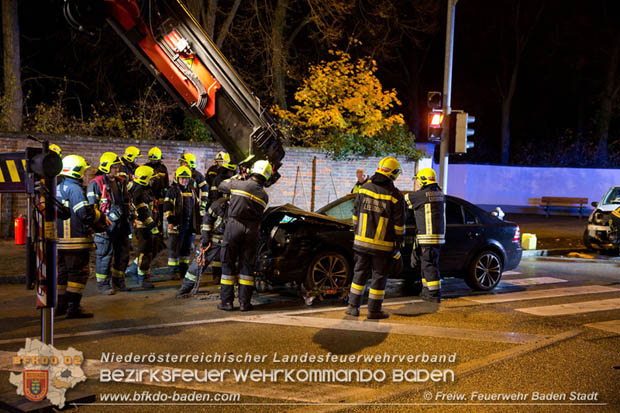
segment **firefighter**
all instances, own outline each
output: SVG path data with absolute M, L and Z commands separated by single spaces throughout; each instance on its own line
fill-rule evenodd
M 393 157 L 386 157 L 381 160 L 375 173 L 368 182 L 361 187 L 356 197 L 352 216 L 355 230 L 353 249 L 355 262 L 354 271 L 354 276 L 349 295 L 349 307 L 346 311 L 347 315 L 358 316 L 362 297 L 362 293 L 370 272 L 372 272 L 368 303 L 367 319 L 381 319 L 388 318 L 389 314 L 382 311 L 382 304 L 388 277 L 393 267 L 393 259 L 400 259 L 399 250 L 404 238 L 404 228 L 405 210 L 403 196 L 393 183 L 397 178 L 401 171 L 399 162 Z
M 93 246 L 93 227 L 105 222 L 105 217 L 88 203 L 81 181 L 85 171 L 89 166 L 83 157 L 76 155 L 68 155 L 62 160 L 61 180 L 58 185 L 56 197 L 61 203 L 70 209 L 70 218 L 66 220 L 57 219 L 57 229 L 58 241 L 57 246 L 58 268 L 58 302 L 56 312 L 57 317 L 66 314 L 68 318 L 87 318 L 94 317 L 92 313 L 85 312 L 80 306 L 81 298 L 89 276 L 89 269 L 90 251 Z
M 209 186 L 208 205 L 211 205 L 221 194 L 218 190 L 219 184 L 232 175 L 222 170 L 230 170 L 230 168 L 236 169 L 236 165 L 232 164 L 230 156 L 227 152 L 220 151 L 214 159 L 215 163 L 207 172 L 207 181 Z
M 203 215 L 207 208 L 209 187 L 205 178 L 197 169 L 197 163 L 195 155 L 188 153 L 184 153 L 179 159 L 181 166 L 187 166 L 191 171 L 192 184 L 200 198 L 200 214 Z
M 137 268 L 138 287 L 146 289 L 154 288 L 154 285 L 148 280 L 150 277 L 150 268 L 153 257 L 153 253 L 157 245 L 158 240 L 156 238 L 159 233 L 157 222 L 155 204 L 155 198 L 149 185 L 151 180 L 155 177 L 155 171 L 149 166 L 144 165 L 136 168 L 133 179 L 134 185 L 131 190 L 131 209 L 133 216 L 133 243 L 139 254 L 135 261 Z
M 140 149 L 134 146 L 127 147 L 123 156 L 120 161 L 121 163 L 119 170 L 118 176 L 122 178 L 127 182 L 132 182 L 134 172 L 137 167 L 135 159 L 142 156 Z
M 356 194 L 358 193 L 361 186 L 370 181 L 369 177 L 366 175 L 364 175 L 364 170 L 362 169 L 357 169 L 356 174 L 357 181 L 356 182 L 350 193 Z
M 423 168 L 414 177 L 414 192 L 405 195 L 406 206 L 414 211 L 416 226 L 416 246 L 412 254 L 412 261 L 420 260 L 422 275 L 422 290 L 420 296 L 424 301 L 439 303 L 441 298 L 439 265 L 440 245 L 445 244 L 445 230 L 446 226 L 445 209 L 445 197 L 441 189 L 437 184 L 435 171 L 430 168 Z
M 158 237 L 162 237 L 163 227 L 163 210 L 165 194 L 169 186 L 169 179 L 167 167 L 163 164 L 162 160 L 163 158 L 161 150 L 157 147 L 153 147 L 149 151 L 147 156 L 149 160 L 145 165 L 151 167 L 154 171 L 154 176 L 155 180 L 151 183 L 152 193 L 155 198 L 155 202 L 157 211 L 157 216 L 158 220 L 157 225 L 160 233 Z M 158 249 L 153 252 L 153 257 L 157 255 Z
M 185 274 L 189 266 L 190 256 L 194 238 L 194 234 L 199 232 L 200 222 L 200 215 L 197 190 L 192 185 L 192 174 L 188 166 L 180 166 L 175 173 L 175 182 L 171 185 L 166 194 L 164 206 L 164 217 L 167 221 L 168 227 L 168 264 L 171 274 L 175 280 L 181 279 Z
M 222 265 L 220 259 L 221 246 L 226 225 L 226 217 L 228 206 L 228 197 L 225 196 L 220 198 L 211 205 L 203 217 L 201 229 L 201 243 L 192 262 L 180 288 L 176 294 L 176 298 L 187 298 L 198 290 L 200 279 L 204 270 L 211 264 L 213 271 L 213 278 L 219 284 L 222 271 Z
M 222 164 L 221 168 L 219 168 L 218 173 L 216 177 L 213 182 L 213 187 L 218 188 L 221 183 L 228 179 L 235 177 L 237 169 L 237 165 L 233 164 L 228 160 L 225 160 Z M 213 203 L 223 195 L 218 189 L 209 192 L 209 205 Z
M 215 178 L 225 159 L 228 158 L 228 161 L 230 161 L 230 157 L 229 154 L 223 151 L 219 151 L 215 156 L 213 165 L 209 167 L 205 174 L 205 178 L 208 184 L 209 194 L 212 192 L 210 191 L 217 192 L 217 186 L 213 185 Z
M 62 157 L 62 151 L 60 147 L 58 145 L 54 144 L 50 144 L 49 147 L 50 150 L 58 154 L 59 157 Z
M 250 178 L 244 181 L 231 179 L 222 182 L 217 189 L 222 193 L 230 196 L 226 225 L 221 250 L 222 271 L 220 296 L 221 300 L 218 309 L 228 311 L 233 311 L 234 289 L 235 281 L 239 275 L 239 302 L 241 311 L 252 311 L 251 299 L 254 286 L 254 275 L 256 256 L 258 244 L 258 233 L 264 210 L 268 202 L 268 196 L 264 188 L 265 182 L 271 177 L 272 168 L 268 161 L 260 160 L 255 162 L 250 172 Z
M 128 196 L 124 180 L 117 177 L 121 161 L 114 152 L 106 152 L 100 158 L 99 166 L 94 178 L 90 181 L 87 192 L 88 201 L 96 209 L 107 217 L 111 224 L 100 232 L 95 233 L 94 239 L 96 248 L 96 275 L 98 291 L 106 295 L 113 295 L 116 289 L 123 291 L 128 291 L 125 282 L 124 275 L 129 261 L 129 228 L 128 221 L 129 213 Z

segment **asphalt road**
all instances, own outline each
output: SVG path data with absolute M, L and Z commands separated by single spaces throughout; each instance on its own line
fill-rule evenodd
M 588 260 L 540 257 L 524 259 L 518 269 L 507 273 L 499 287 L 491 293 L 471 292 L 461 280 L 447 278 L 442 285 L 445 300 L 438 306 L 423 303 L 415 297 L 403 296 L 402 283 L 390 282 L 385 307 L 393 316 L 379 322 L 365 321 L 365 309 L 358 321 L 343 314 L 344 303 L 329 299 L 307 308 L 293 290 L 260 295 L 255 299 L 256 311 L 227 313 L 216 310 L 217 286 L 204 286 L 200 299 L 175 300 L 174 292 L 179 282 L 158 282 L 156 290 L 119 293 L 113 296 L 98 296 L 90 284 L 83 305 L 97 315 L 91 320 L 56 320 L 54 346 L 59 349 L 71 347 L 83 352 L 88 380 L 75 388 L 97 394 L 97 404 L 79 407 L 79 411 L 317 411 L 471 411 L 472 407 L 486 411 L 620 411 L 620 260 Z M 18 285 L 4 285 L 0 291 L 0 393 L 16 391 L 8 380 L 12 357 L 24 344 L 26 337 L 39 337 L 39 315 L 31 292 Z M 104 370 L 163 369 L 167 367 L 216 371 L 216 375 L 225 370 L 296 370 L 288 383 L 283 373 L 275 381 L 261 374 L 257 381 L 237 379 L 225 371 L 222 380 L 162 382 L 148 381 L 148 376 L 137 383 L 101 383 L 101 375 Z M 145 392 L 152 398 L 158 395 L 205 394 L 239 398 L 226 402 L 149 404 L 152 400 L 119 405 L 101 400 L 114 392 L 137 398 Z M 204 357 L 227 354 L 243 358 L 232 362 L 215 360 L 168 362 L 106 361 L 111 355 L 189 354 Z M 374 375 L 369 381 L 327 376 L 308 379 L 303 375 L 311 368 L 333 372 L 368 370 Z M 328 356 L 337 358 L 322 361 L 286 360 L 286 356 Z M 438 381 L 424 380 L 424 374 L 434 370 Z M 424 358 L 435 355 L 450 357 L 439 361 Z M 406 370 L 409 381 L 399 381 Z M 517 400 L 500 400 L 508 396 Z

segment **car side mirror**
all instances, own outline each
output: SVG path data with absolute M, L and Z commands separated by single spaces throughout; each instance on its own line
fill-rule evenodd
M 595 208 L 598 206 L 598 202 L 594 201 L 592 203 L 591 201 L 591 206 Z

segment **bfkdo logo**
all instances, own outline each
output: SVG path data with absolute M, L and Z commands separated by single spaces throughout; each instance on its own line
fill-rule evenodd
M 48 393 L 49 383 L 49 372 L 46 370 L 24 370 L 23 375 L 23 387 L 24 395 L 28 400 L 36 402 L 43 400 Z

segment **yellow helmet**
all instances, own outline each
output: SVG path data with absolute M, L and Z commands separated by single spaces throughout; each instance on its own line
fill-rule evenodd
M 64 157 L 62 161 L 62 169 L 59 175 L 70 177 L 77 179 L 81 179 L 83 177 L 85 170 L 89 168 L 90 166 L 84 158 L 78 155 L 69 155 Z
M 183 153 L 179 159 L 179 161 L 186 162 L 190 169 L 195 169 L 197 165 L 196 156 L 190 153 Z
M 112 166 L 116 164 L 120 164 L 120 160 L 116 154 L 112 152 L 105 152 L 100 158 L 98 170 L 105 173 L 109 173 Z
M 272 167 L 268 161 L 266 160 L 258 160 L 260 161 L 256 161 L 252 167 L 250 174 L 252 175 L 256 174 L 262 176 L 268 181 L 272 174 Z
M 436 175 L 435 171 L 431 168 L 424 168 L 417 172 L 417 174 L 413 177 L 418 181 L 421 186 L 425 186 L 431 184 L 436 184 L 437 182 Z
M 230 163 L 230 161 L 224 161 L 222 165 L 222 167 L 229 170 L 234 171 L 236 170 L 237 166 L 236 164 Z
M 130 146 L 126 148 L 123 158 L 129 162 L 133 162 L 137 157 L 141 157 L 141 150 L 134 146 Z
M 157 147 L 154 147 L 150 149 L 148 153 L 148 159 L 151 160 L 161 160 L 162 158 L 162 154 L 161 150 Z
M 191 170 L 186 166 L 181 166 L 176 169 L 175 176 L 175 180 L 177 183 L 179 178 L 191 178 L 192 176 Z
M 401 172 L 400 165 L 397 159 L 393 157 L 389 156 L 383 158 L 379 163 L 376 173 L 379 173 L 391 179 L 392 180 L 396 180 Z
M 137 167 L 134 173 L 133 181 L 143 186 L 148 186 L 151 179 L 153 178 L 155 174 L 154 170 L 151 167 L 144 165 Z
M 49 149 L 54 152 L 58 154 L 58 156 L 62 157 L 62 153 L 61 149 L 58 145 L 54 144 L 50 144 L 52 145 L 49 145 Z
M 230 162 L 230 156 L 227 152 L 221 151 L 220 152 L 219 151 L 214 159 L 217 162 Z

